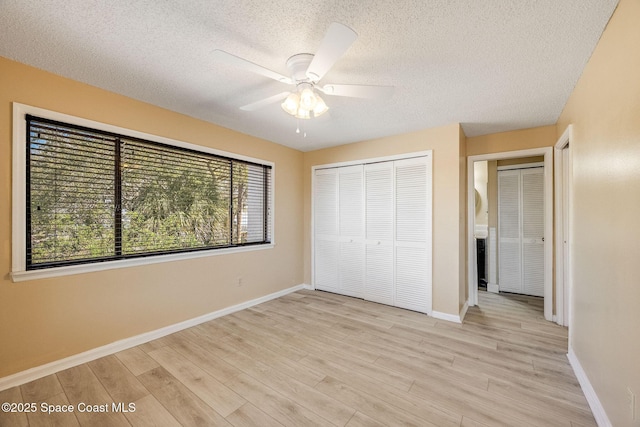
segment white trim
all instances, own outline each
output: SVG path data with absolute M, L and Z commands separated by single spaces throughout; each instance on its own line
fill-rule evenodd
M 255 299 L 238 304 L 165 327 L 127 338 L 68 357 L 4 377 L 0 379 L 0 391 L 32 381 L 63 370 L 143 344 L 200 324 L 280 297 L 302 289 L 308 289 L 308 285 L 302 284 L 269 294 Z
M 269 249 L 275 247 L 275 163 L 267 161 L 168 138 L 119 127 L 23 104 L 13 102 L 13 109 L 12 208 L 12 269 L 10 275 L 13 282 L 17 282 L 128 267 L 180 260 L 199 258 L 233 253 Z M 26 135 L 26 123 L 25 118 L 27 114 L 71 124 L 156 142 L 197 151 L 246 161 L 271 167 L 271 182 L 270 225 L 271 243 L 265 244 L 162 255 L 86 264 L 26 271 L 26 226 L 24 218 L 26 217 L 26 151 L 25 147 Z
M 498 166 L 497 169 L 499 171 L 506 170 L 527 169 L 531 168 L 542 167 L 544 166 L 544 162 L 530 162 L 532 163 L 527 163 L 512 165 L 502 166 Z
M 26 135 L 26 121 L 23 119 L 26 112 L 23 105 L 13 102 L 13 109 L 12 177 L 12 272 L 24 271 L 26 263 L 26 221 L 24 220 L 26 213 L 26 150 L 23 144 L 19 144 L 18 141 L 25 141 Z
M 551 321 L 553 313 L 553 193 L 553 151 L 552 147 L 537 148 L 480 155 L 467 156 L 467 172 L 468 206 L 474 206 L 475 193 L 474 188 L 474 165 L 475 161 L 496 160 L 544 155 L 544 172 L 545 222 L 544 261 L 545 265 L 544 284 L 544 318 Z M 477 274 L 474 268 L 468 268 L 468 282 L 469 306 L 478 305 Z M 467 234 L 468 260 L 476 260 L 476 250 L 473 233 L 468 231 Z M 473 209 L 468 209 L 467 230 L 475 230 L 475 213 Z
M 346 161 L 312 166 L 312 172 L 315 176 L 315 170 L 320 169 L 325 169 L 358 165 L 363 165 L 373 163 L 384 162 L 389 161 L 402 160 L 419 157 L 432 156 L 433 150 L 424 150 L 426 151 L 413 152 L 388 156 L 364 159 Z
M 569 348 L 567 356 L 587 401 L 588 402 L 597 424 L 600 427 L 611 427 L 612 425 L 607 415 L 605 410 L 588 378 L 588 377 L 572 348 L 570 346 Z
M 459 317 L 461 322 L 462 323 L 469 307 L 468 303 L 468 299 L 464 304 L 461 310 L 460 309 L 460 313 Z
M 490 286 L 494 286 L 496 290 L 492 292 L 498 292 L 497 283 L 497 231 L 496 227 L 491 227 L 489 228 L 487 248 L 486 252 L 488 260 L 487 290 L 490 291 Z
M 454 315 L 446 313 L 436 311 L 432 311 L 431 316 L 434 318 L 447 321 L 461 324 L 462 323 L 461 316 L 459 315 Z M 466 301 L 464 305 L 467 305 Z
M 571 221 L 569 221 L 569 243 L 568 241 L 569 253 L 567 259 L 567 265 L 565 265 L 564 252 L 564 220 L 566 215 L 570 215 L 572 208 L 571 198 L 569 198 L 567 206 L 569 212 L 564 212 L 564 201 L 566 190 L 563 185 L 564 166 L 563 160 L 565 155 L 568 155 L 569 177 L 568 187 L 571 188 L 571 154 L 569 145 L 573 137 L 573 125 L 568 125 L 563 133 L 554 146 L 555 161 L 554 168 L 555 212 L 555 246 L 556 250 L 555 259 L 555 278 L 556 290 L 555 294 L 556 302 L 556 323 L 563 326 L 570 326 L 570 321 L 569 317 L 570 310 L 569 306 L 570 302 L 569 294 L 571 289 L 571 270 L 570 265 L 571 239 Z M 566 268 L 567 278 L 567 283 L 564 282 Z M 568 332 L 571 333 L 571 327 Z
M 182 253 L 159 255 L 121 260 L 94 263 L 25 271 L 14 271 L 9 274 L 13 282 L 18 282 L 71 275 L 108 270 L 167 262 L 208 257 L 243 252 L 271 249 L 276 246 L 273 244 L 263 244 L 261 245 L 253 245 L 241 247 L 224 248 Z
M 312 166 L 311 172 L 311 176 L 310 209 L 310 228 L 309 230 L 310 236 L 310 287 L 314 290 L 316 289 L 315 282 L 315 214 L 314 216 L 315 208 L 315 196 L 314 192 L 316 187 L 316 177 L 315 170 Z

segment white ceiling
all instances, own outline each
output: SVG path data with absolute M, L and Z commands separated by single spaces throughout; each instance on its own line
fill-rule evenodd
M 232 129 L 304 151 L 461 122 L 467 137 L 555 123 L 619 0 L 325 0 L 187 0 L 120 0 L 100 1 L 78 0 L 0 0 L 0 55 L 4 57 Z M 296 119 L 283 112 L 278 102 L 255 112 L 242 111 L 238 107 L 290 89 L 288 85 L 212 60 L 212 50 L 221 49 L 288 76 L 285 62 L 293 53 L 315 53 L 331 21 L 348 25 L 358 33 L 358 39 L 320 82 L 395 86 L 393 97 L 385 102 L 323 95 L 330 109 L 324 116 L 303 122 L 307 137 L 295 133 Z

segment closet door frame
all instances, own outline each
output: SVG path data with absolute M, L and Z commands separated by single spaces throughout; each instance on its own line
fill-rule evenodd
M 427 161 L 429 165 L 428 171 L 431 171 L 431 186 L 433 181 L 433 150 L 422 151 L 382 157 L 370 158 L 341 162 L 312 166 L 311 175 L 311 228 L 310 232 L 311 260 L 311 288 L 316 290 L 315 279 L 316 272 L 315 267 L 315 204 L 316 178 L 316 170 L 359 165 L 364 165 L 372 163 L 384 162 L 409 159 L 419 157 L 427 157 Z M 430 286 L 428 292 L 430 293 L 429 302 L 430 307 L 427 307 L 426 314 L 430 314 L 432 310 L 432 294 L 433 290 L 432 271 L 433 265 L 429 265 L 430 276 L 428 279 Z M 433 212 L 433 190 L 431 187 L 431 199 L 427 201 L 429 206 L 428 225 L 429 229 L 432 230 Z M 433 249 L 432 245 L 433 237 L 431 234 L 431 241 L 427 246 L 429 258 L 433 264 Z

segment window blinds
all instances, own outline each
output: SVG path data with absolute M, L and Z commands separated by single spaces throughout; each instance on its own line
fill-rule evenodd
M 160 254 L 270 243 L 271 166 L 241 160 L 48 120 L 27 115 L 27 216 L 27 269 L 32 269 Z

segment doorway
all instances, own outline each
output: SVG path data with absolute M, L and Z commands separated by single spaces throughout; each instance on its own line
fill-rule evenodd
M 552 163 L 553 149 L 549 147 L 515 151 L 482 155 L 468 156 L 467 169 L 468 206 L 475 206 L 476 193 L 474 183 L 474 170 L 476 162 L 502 160 L 527 157 L 543 156 L 544 216 L 544 240 L 543 244 L 544 252 L 543 258 L 544 262 L 544 316 L 546 320 L 553 321 L 553 277 L 552 273 L 553 257 L 553 243 L 551 237 L 553 233 L 553 172 Z M 468 306 L 478 305 L 478 272 L 477 265 L 474 261 L 477 257 L 477 250 L 475 241 L 476 217 L 474 209 L 468 209 L 468 258 L 469 262 L 468 293 Z M 489 256 L 491 256 L 491 234 L 489 234 Z M 491 276 L 491 269 L 489 265 L 489 276 Z

